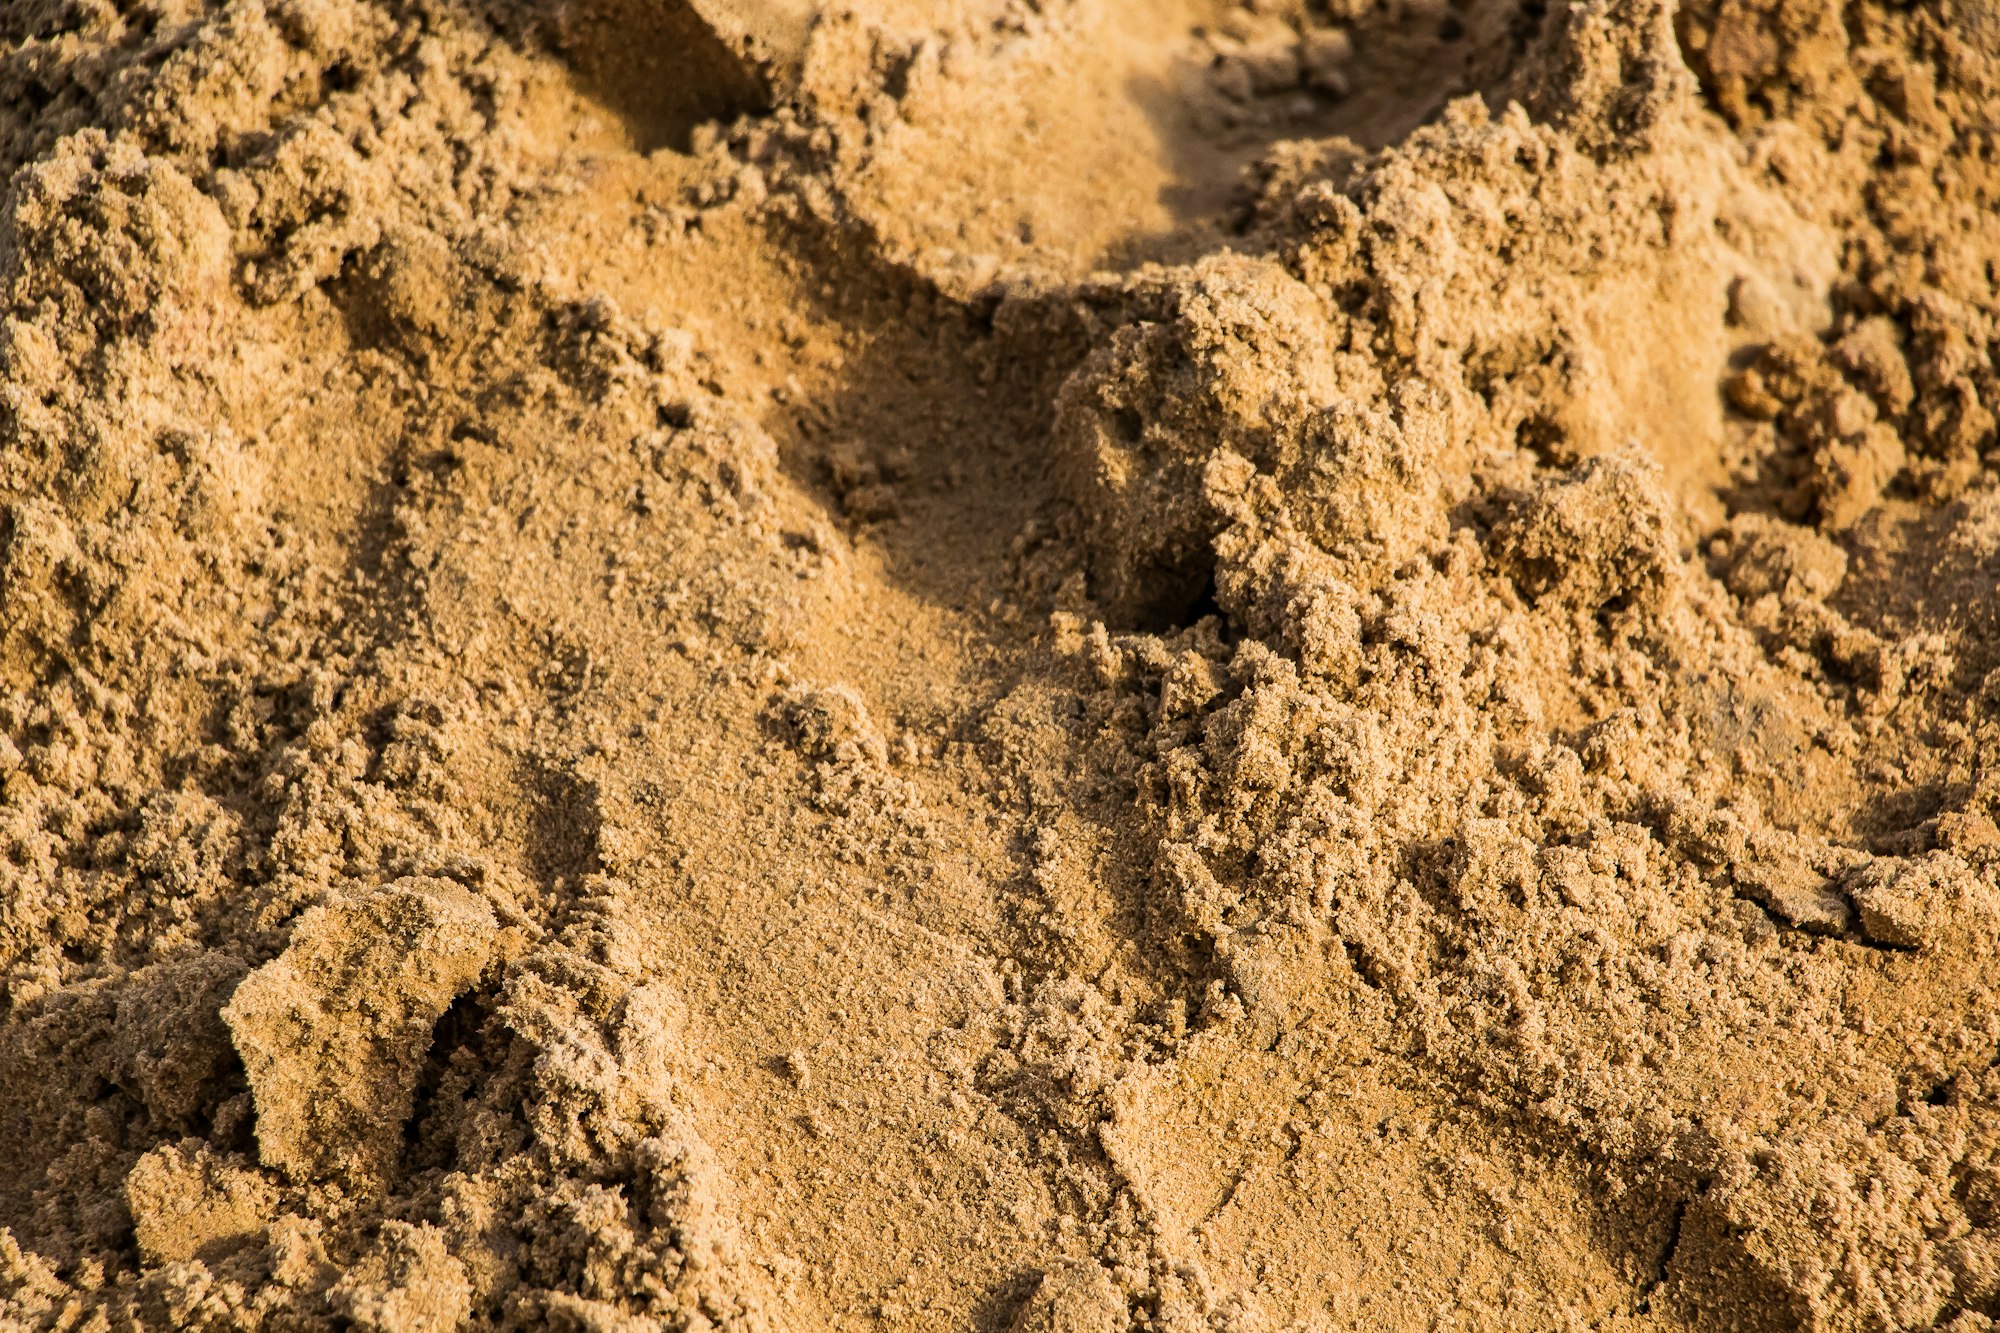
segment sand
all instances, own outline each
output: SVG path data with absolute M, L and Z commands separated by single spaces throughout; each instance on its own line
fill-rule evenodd
M 610 0 L 13 0 L 0 10 L 0 1317 L 8 1330 L 1056 1330 L 1992 1330 L 2000 1310 L 2000 13 L 1991 0 Z

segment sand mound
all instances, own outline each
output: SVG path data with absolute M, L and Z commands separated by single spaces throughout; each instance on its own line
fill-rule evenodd
M 0 1323 L 30 1329 L 690 1330 L 1984 1329 L 2000 1318 L 2000 19 L 1989 0 L 1248 0 L 576 0 L 20 0 L 0 18 Z

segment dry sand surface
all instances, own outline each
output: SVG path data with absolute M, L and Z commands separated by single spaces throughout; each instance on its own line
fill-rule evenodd
M 1978 0 L 5 0 L 0 18 L 0 1319 L 5 1330 L 1015 1330 L 1994 1330 L 2000 1293 L 2000 5 Z

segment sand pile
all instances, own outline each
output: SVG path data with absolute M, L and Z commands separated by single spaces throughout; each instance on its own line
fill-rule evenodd
M 853 0 L 18 0 L 0 14 L 0 1324 L 27 1329 L 681 1330 L 1992 1329 L 2000 1310 L 2000 14 L 1989 0 Z

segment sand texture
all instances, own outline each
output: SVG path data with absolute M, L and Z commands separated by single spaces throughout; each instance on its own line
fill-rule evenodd
M 5 1331 L 1311 1333 L 1339 1330 L 1995 1330 L 2000 1294 L 2000 6 L 1972 0 L 6 0 L 0 24 L 0 1320 Z

